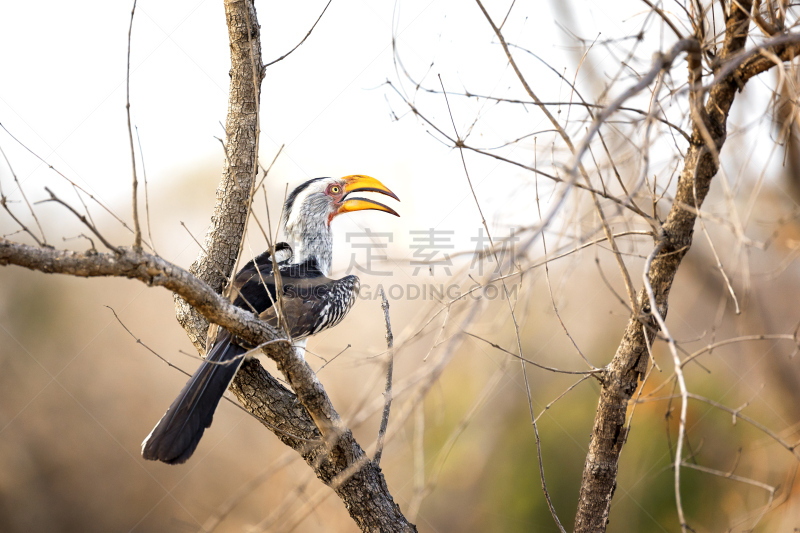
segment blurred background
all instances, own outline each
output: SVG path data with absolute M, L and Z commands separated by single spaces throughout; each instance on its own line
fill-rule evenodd
M 268 68 L 262 87 L 260 160 L 266 166 L 284 146 L 266 182 L 272 225 L 276 227 L 285 189 L 317 176 L 374 175 L 400 196 L 400 219 L 369 211 L 337 218 L 334 275 L 359 274 L 366 291 L 342 325 L 311 340 L 309 360 L 362 446 L 372 453 L 379 423 L 385 365 L 384 324 L 376 287 L 387 290 L 395 339 L 395 400 L 382 467 L 394 499 L 423 532 L 557 531 L 541 490 L 531 411 L 537 416 L 548 489 L 562 524 L 571 529 L 600 386 L 589 378 L 562 396 L 580 378 L 527 366 L 531 405 L 516 352 L 518 344 L 507 301 L 497 283 L 453 303 L 455 297 L 496 276 L 497 262 L 475 255 L 489 245 L 459 155 L 443 135 L 455 136 L 437 74 L 449 92 L 528 100 L 478 5 L 445 0 L 332 2 L 307 41 L 288 58 Z M 8 266 L 0 271 L 0 531 L 197 531 L 204 525 L 223 531 L 358 531 L 339 499 L 315 478 L 309 468 L 252 417 L 223 401 L 194 458 L 178 468 L 142 460 L 138 447 L 187 379 L 137 343 L 136 339 L 189 373 L 197 367 L 192 346 L 176 321 L 171 293 L 128 280 L 59 278 Z M 761 334 L 774 337 L 719 346 L 685 368 L 689 391 L 740 411 L 789 444 L 800 440 L 800 360 L 792 336 L 799 319 L 798 137 L 785 136 L 778 74 L 769 72 L 750 82 L 734 104 L 721 171 L 705 204 L 707 238 L 699 231 L 673 285 L 667 324 L 687 354 L 727 339 Z M 31 227 L 20 185 L 31 203 L 47 198 L 45 186 L 80 208 L 77 191 L 47 165 L 52 165 L 109 209 L 81 196 L 109 241 L 128 246 L 133 238 L 114 216 L 131 225 L 129 149 L 125 110 L 126 55 L 130 5 L 116 2 L 66 2 L 4 3 L 0 11 L 0 145 L 12 167 L 0 162 L 0 184 L 12 210 Z M 137 3 L 131 51 L 131 108 L 144 159 L 137 153 L 140 182 L 146 169 L 152 244 L 161 256 L 188 269 L 208 226 L 222 165 L 229 64 L 227 30 L 221 1 L 143 1 Z M 464 160 L 494 240 L 506 242 L 501 272 L 525 271 L 507 279 L 525 358 L 564 370 L 587 370 L 582 355 L 597 367 L 610 362 L 628 318 L 623 280 L 606 243 L 593 244 L 542 267 L 545 251 L 534 230 L 562 190 L 523 167 L 468 151 Z M 579 140 L 590 121 L 570 83 L 589 101 L 606 102 L 649 68 L 651 54 L 675 41 L 643 3 L 575 1 L 514 6 L 502 29 L 536 92 Z M 793 531 L 800 527 L 796 457 L 763 431 L 705 402 L 689 403 L 687 461 L 762 483 L 763 487 L 684 468 L 681 478 L 684 506 L 694 531 Z M 658 365 L 644 387 L 621 462 L 608 531 L 678 531 L 672 469 L 678 406 L 667 345 L 658 341 L 652 350 Z M 450 94 L 453 119 L 461 137 L 495 155 L 559 176 L 570 155 L 536 107 Z M 615 165 L 593 144 L 603 187 L 618 194 L 613 175 L 664 193 L 654 208 L 665 218 L 685 139 L 661 123 L 652 127 L 649 167 L 642 166 L 643 115 L 629 112 L 604 131 Z M 283 55 L 304 37 L 328 2 L 257 3 L 264 63 Z M 591 198 L 576 191 L 544 232 L 550 257 L 602 237 Z M 57 203 L 34 206 L 48 243 L 86 251 L 85 229 Z M 684 71 L 664 78 L 658 112 L 686 128 Z M 618 240 L 637 289 L 652 239 L 639 233 Z M 603 200 L 613 231 L 646 231 L 648 226 Z M 1 213 L 0 234 L 30 243 L 7 214 Z M 251 228 L 242 257 L 262 251 L 263 237 Z M 721 276 L 709 239 L 733 283 L 740 315 Z M 502 22 L 513 2 L 486 2 L 493 20 Z M 630 106 L 647 111 L 651 94 L 643 93 Z M 260 198 L 255 210 L 266 220 L 266 204 Z

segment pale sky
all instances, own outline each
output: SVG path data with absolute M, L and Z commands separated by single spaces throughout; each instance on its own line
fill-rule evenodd
M 359 173 L 376 176 L 400 196 L 400 221 L 365 212 L 338 223 L 337 235 L 367 227 L 395 233 L 395 254 L 407 253 L 408 230 L 434 228 L 456 231 L 456 243 L 466 246 L 481 222 L 458 155 L 427 134 L 425 125 L 410 114 L 394 122 L 392 112 L 402 116 L 408 109 L 384 82 L 402 79 L 408 92 L 414 88 L 395 68 L 392 51 L 392 23 L 404 67 L 427 87 L 437 87 L 440 73 L 449 91 L 466 89 L 483 94 L 523 94 L 476 3 L 450 0 L 395 1 L 334 1 L 310 37 L 293 55 L 267 69 L 261 100 L 261 161 L 268 165 L 281 143 L 286 146 L 274 169 L 271 202 L 276 220 L 285 182 L 294 186 L 308 178 Z M 130 225 L 130 155 L 125 113 L 125 71 L 130 2 L 7 2 L 0 11 L 0 121 L 32 149 L 107 204 Z M 223 157 L 219 141 L 227 107 L 229 54 L 222 2 L 213 0 L 164 2 L 138 1 L 133 28 L 131 67 L 131 116 L 141 136 L 151 195 L 177 193 L 170 185 L 178 175 L 191 188 L 193 172 L 207 167 L 196 186 L 205 191 L 214 189 Z M 487 219 L 504 227 L 514 223 L 506 214 L 520 210 L 530 224 L 531 175 L 514 168 L 468 153 L 468 167 Z M 504 30 L 508 38 L 544 56 L 554 67 L 574 69 L 575 54 L 565 48 L 567 34 L 554 24 L 554 17 L 579 32 L 576 21 L 551 11 L 551 4 L 538 1 L 535 6 L 516 6 Z M 324 8 L 325 1 L 257 3 L 265 63 L 280 56 L 300 41 Z M 519 134 L 549 127 L 532 108 L 524 118 L 484 103 L 451 99 L 456 123 L 462 135 L 480 113 L 482 129 L 471 138 L 487 146 L 510 140 Z M 46 197 L 44 185 L 69 194 L 67 185 L 0 131 L 0 142 L 32 202 Z M 641 17 L 621 21 L 610 3 L 586 1 L 578 16 L 591 18 L 591 32 L 606 31 L 606 35 L 626 35 L 638 31 Z M 518 53 L 542 99 L 569 99 L 568 88 L 523 51 Z M 419 108 L 452 133 L 442 96 L 417 94 Z M 167 220 L 153 231 L 156 242 L 186 242 L 188 236 L 168 211 Z M 43 216 L 62 221 L 67 214 L 52 203 L 38 206 Z M 501 21 L 510 2 L 487 2 L 493 17 Z M 618 60 L 601 50 L 595 63 L 612 71 Z M 15 189 L 5 163 L 0 165 L 0 180 L 8 194 Z M 201 237 L 209 215 L 207 211 L 191 227 Z M 0 222 L 3 232 L 13 231 L 13 224 L 4 213 Z M 528 150 L 533 164 L 532 142 L 515 150 Z M 180 262 L 186 264 L 197 251 L 192 249 Z M 51 241 L 76 234 L 57 235 L 50 229 Z

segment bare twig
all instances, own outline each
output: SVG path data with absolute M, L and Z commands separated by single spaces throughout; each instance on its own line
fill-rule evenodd
M 389 304 L 384 293 L 383 288 L 379 288 L 382 301 L 381 307 L 383 308 L 386 330 L 386 339 L 388 351 L 387 359 L 386 386 L 384 394 L 385 403 L 378 435 L 376 449 L 373 460 L 376 465 L 379 465 L 383 449 L 384 441 L 389 418 L 392 399 L 392 389 L 394 357 L 393 350 L 394 342 L 391 328 L 389 312 Z
M 40 201 L 35 203 L 39 203 L 52 201 L 60 204 L 67 208 L 71 212 L 98 237 L 103 244 L 109 249 L 118 254 L 122 253 L 120 248 L 113 245 L 102 236 L 94 225 L 85 217 L 78 212 L 68 204 L 56 196 L 49 188 L 45 187 L 45 189 L 50 195 L 50 199 Z
M 315 445 L 321 442 L 317 439 L 307 439 L 293 434 L 275 426 L 251 412 L 245 409 L 244 407 L 227 396 L 223 396 L 224 399 L 237 408 L 274 431 L 294 439 Z M 147 345 L 138 337 L 125 325 L 112 307 L 106 305 L 122 328 L 141 346 L 147 350 L 170 367 L 189 377 L 193 375 L 172 363 Z M 269 344 L 276 341 L 269 341 L 263 344 L 258 349 Z M 248 353 L 251 353 L 256 350 L 252 350 Z M 220 365 L 225 363 L 216 363 Z
M 764 506 L 764 510 L 759 516 L 751 527 L 751 531 L 770 508 L 774 502 L 774 498 L 777 488 L 762 482 L 741 476 L 736 475 L 689 462 L 683 462 L 681 466 L 709 474 L 728 479 L 760 488 L 768 492 L 769 496 L 767 504 Z
M 573 184 L 576 180 L 574 176 L 575 169 L 579 170 L 587 186 L 591 188 L 591 184 L 588 174 L 580 161 L 582 154 L 578 154 L 567 132 L 545 106 L 539 105 L 541 101 L 533 91 L 518 67 L 500 30 L 494 23 L 480 0 L 476 0 L 485 17 L 492 27 L 502 46 L 513 69 L 528 95 L 534 100 L 575 156 L 575 165 L 569 172 L 570 179 L 569 184 Z M 611 231 L 608 225 L 601 207 L 595 195 L 592 197 L 603 225 L 604 232 L 615 253 L 615 258 L 621 271 L 632 308 L 636 309 L 636 299 L 630 276 L 617 248 Z M 574 88 L 575 84 L 569 84 Z M 543 220 L 540 224 L 546 224 Z
M 0 127 L 15 141 L 23 148 L 54 172 L 69 183 L 74 189 L 81 192 L 86 195 L 100 206 L 127 230 L 132 233 L 135 233 L 126 223 L 109 208 L 101 202 L 90 193 L 70 179 L 23 143 L 15 136 L 0 122 Z
M 587 149 L 592 139 L 609 117 L 614 113 L 627 101 L 652 83 L 661 72 L 670 68 L 675 60 L 681 53 L 697 49 L 698 45 L 696 40 L 686 39 L 677 42 L 667 53 L 658 53 L 650 70 L 642 76 L 638 82 L 625 91 L 595 117 L 587 133 L 576 147 L 572 161 L 565 169 L 572 175 L 576 171 L 584 153 Z
M 675 342 L 670 333 L 659 309 L 650 280 L 652 260 L 659 254 L 664 245 L 663 240 L 653 249 L 645 264 L 643 275 L 643 280 L 650 304 L 650 312 L 657 322 L 661 330 L 668 339 L 670 349 L 681 396 L 681 407 L 679 423 L 679 431 L 676 446 L 674 468 L 674 487 L 678 517 L 681 528 L 684 533 L 688 529 L 682 505 L 680 483 L 680 468 L 683 463 L 682 452 L 686 429 L 687 399 L 688 395 L 680 358 L 677 352 Z
M 430 480 L 426 483 L 425 478 L 425 468 L 426 464 L 425 457 L 424 439 L 425 427 L 425 405 L 421 402 L 416 405 L 414 412 L 414 428 L 412 441 L 413 463 L 413 495 L 408 506 L 408 514 L 411 520 L 416 520 L 422 503 L 424 499 L 429 491 L 429 485 L 434 481 Z M 431 475 L 436 476 L 435 472 Z
M 259 166 L 261 167 L 263 175 L 261 181 L 256 185 L 255 190 L 257 190 L 263 185 L 265 180 L 269 174 L 270 171 L 276 162 L 281 153 L 285 146 L 285 144 L 282 144 L 273 159 L 268 168 L 264 168 L 259 159 Z M 268 211 L 268 205 L 267 208 Z
M 0 198 L 0 204 L 12 218 L 20 227 L 20 231 L 24 232 L 31 236 L 36 243 L 40 246 L 44 245 L 31 230 L 16 217 L 8 205 L 8 201 L 4 194 Z
M 137 0 L 134 0 L 131 15 L 128 37 L 127 60 L 126 83 L 126 102 L 127 124 L 129 136 L 132 170 L 132 203 L 134 230 L 134 240 L 133 247 L 136 249 L 141 249 L 142 239 L 138 213 L 138 200 L 137 193 L 138 183 L 136 169 L 135 155 L 130 112 L 130 64 L 131 42 L 132 28 Z
M 270 66 L 286 58 L 304 43 L 311 34 L 322 17 L 330 5 L 333 0 L 329 0 L 325 7 L 321 13 L 307 33 L 299 43 L 287 53 L 272 61 L 264 65 L 265 68 Z
M 489 228 L 482 211 L 469 174 L 464 156 L 460 138 L 455 123 L 444 86 L 440 74 L 439 79 L 445 99 L 453 128 L 456 135 L 460 155 L 466 178 L 481 219 L 481 223 L 486 231 L 491 251 L 498 269 L 498 273 L 502 276 L 502 266 L 500 263 Z M 502 280 L 502 284 L 506 301 L 508 305 L 514 327 L 525 386 L 531 421 L 535 425 L 531 394 L 520 336 L 519 327 L 506 283 Z
M 156 252 L 154 241 L 152 236 L 151 227 L 149 205 L 149 196 L 147 175 L 142 146 L 137 127 L 135 127 L 140 153 L 140 158 L 142 166 L 145 191 L 146 220 L 147 226 L 148 238 L 150 242 L 150 246 L 155 254 L 158 255 L 157 250 Z
M 6 210 L 22 228 L 25 231 L 40 245 L 47 245 L 47 241 L 40 222 L 25 193 L 11 164 L 1 146 L 0 149 L 0 154 L 2 154 L 4 159 L 21 194 L 31 214 L 35 221 L 41 236 L 41 241 L 34 235 L 11 213 L 10 209 L 7 205 L 7 200 L 0 185 L 0 200 L 3 206 Z
M 438 453 L 427 482 L 425 480 L 425 468 L 423 438 L 424 428 L 424 406 L 420 403 L 415 410 L 414 455 L 414 495 L 409 505 L 409 516 L 416 516 L 424 498 L 432 492 L 436 485 L 452 450 L 479 410 L 485 405 L 489 398 L 505 375 L 507 365 L 502 364 L 489 379 L 483 389 L 459 423 L 452 432 Z
M 654 10 L 670 28 L 675 34 L 678 39 L 683 39 L 684 37 L 680 31 L 666 14 L 664 11 L 654 4 L 649 0 L 641 0 Z
M 204 523 L 198 533 L 212 533 L 217 527 L 231 512 L 231 511 L 256 489 L 260 485 L 267 481 L 276 473 L 290 464 L 299 459 L 299 455 L 290 450 L 283 454 L 263 471 L 241 486 L 226 499 Z
M 560 394 L 555 399 L 548 403 L 536 417 L 537 421 L 559 400 L 576 387 L 581 383 L 590 377 L 592 375 L 587 375 L 582 377 L 577 381 L 571 385 Z
M 545 275 L 552 307 L 562 329 L 580 356 L 589 367 L 593 370 L 598 370 L 586 357 L 580 349 L 566 327 L 560 315 L 553 293 L 549 270 L 549 263 L 545 263 Z M 540 224 L 543 224 L 539 195 L 538 176 L 535 179 L 535 189 L 537 210 L 540 220 Z M 547 246 L 544 231 L 541 235 L 544 255 L 547 255 Z M 536 167 L 536 156 L 533 163 Z

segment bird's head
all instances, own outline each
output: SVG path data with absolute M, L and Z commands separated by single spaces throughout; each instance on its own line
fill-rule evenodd
M 375 192 L 389 196 L 399 201 L 398 197 L 377 179 L 363 175 L 352 175 L 341 178 L 318 178 L 307 181 L 294 189 L 288 196 L 284 207 L 283 222 L 288 239 L 294 243 L 296 261 L 301 261 L 311 255 L 316 255 L 323 273 L 330 266 L 332 239 L 330 231 L 330 224 L 336 216 L 345 213 L 366 210 L 377 210 L 399 216 L 393 209 L 379 202 L 361 197 L 351 197 L 352 193 Z
M 377 192 L 391 197 L 399 201 L 398 197 L 377 179 L 363 175 L 352 175 L 341 178 L 317 178 L 309 180 L 295 188 L 288 196 L 285 204 L 283 221 L 288 231 L 300 222 L 323 223 L 328 226 L 338 214 L 362 210 L 377 210 L 400 216 L 393 209 L 381 203 L 364 198 L 350 197 L 351 193 L 362 192 Z

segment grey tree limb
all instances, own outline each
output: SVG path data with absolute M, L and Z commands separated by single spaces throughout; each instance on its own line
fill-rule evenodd
M 311 414 L 339 418 L 324 390 L 308 366 L 297 356 L 283 333 L 263 322 L 250 312 L 237 307 L 191 273 L 157 256 L 131 248 L 119 248 L 117 253 L 78 252 L 32 246 L 0 238 L 0 266 L 15 265 L 50 274 L 56 273 L 82 277 L 125 277 L 173 291 L 196 310 L 205 321 L 215 323 L 256 346 L 262 345 L 265 354 L 277 362 L 297 395 L 285 388 L 256 361 L 245 362 L 231 388 L 246 409 L 264 421 L 280 440 L 300 453 L 322 481 L 332 487 L 343 501 L 351 516 L 364 531 L 415 531 L 402 514 L 390 495 L 380 468 L 367 458 L 348 428 L 339 426 L 339 432 L 329 436 L 318 429 Z
M 391 496 L 380 468 L 369 459 L 342 421 L 313 371 L 295 351 L 283 332 L 269 326 L 247 310 L 236 307 L 223 294 L 239 255 L 248 215 L 257 165 L 258 101 L 263 72 L 257 17 L 251 0 L 225 0 L 225 11 L 229 32 L 231 56 L 231 82 L 226 130 L 225 161 L 211 222 L 201 254 L 188 271 L 142 249 L 137 225 L 135 246 L 128 248 L 108 244 L 111 253 L 100 253 L 94 249 L 82 253 L 45 246 L 31 246 L 0 237 L 0 266 L 16 265 L 49 274 L 62 274 L 83 277 L 124 277 L 171 290 L 175 296 L 177 318 L 200 353 L 204 353 L 209 324 L 214 323 L 255 346 L 276 362 L 292 390 L 283 386 L 256 361 L 246 361 L 230 387 L 245 408 L 257 417 L 287 445 L 302 455 L 319 479 L 330 486 L 341 499 L 353 519 L 363 531 L 405 532 L 417 530 L 403 515 Z M 94 230 L 92 223 L 70 208 L 72 212 Z
M 265 371 L 257 361 L 246 362 L 234 378 L 231 389 L 246 409 L 286 433 L 275 433 L 284 443 L 301 453 L 320 479 L 331 486 L 343 501 L 351 516 L 363 531 L 415 531 L 394 502 L 379 467 L 368 460 L 349 430 L 343 423 L 313 371 L 285 342 L 265 346 L 264 352 L 275 361 L 294 391 L 289 391 Z M 229 102 L 226 129 L 225 159 L 210 227 L 206 235 L 204 250 L 189 270 L 218 294 L 222 292 L 237 261 L 249 211 L 257 161 L 260 85 L 265 69 L 262 63 L 259 25 L 255 8 L 250 0 L 224 0 L 229 35 L 231 59 Z M 179 321 L 198 350 L 204 354 L 208 327 L 207 314 L 176 292 L 176 312 Z M 321 446 L 309 447 L 305 440 L 293 439 L 285 434 L 325 441 Z M 250 339 L 259 344 L 279 337 L 266 335 L 261 341 Z M 233 332 L 228 326 L 214 320 L 220 325 Z
M 691 142 L 684 159 L 674 202 L 659 234 L 654 248 L 658 248 L 648 275 L 660 316 L 665 317 L 668 309 L 668 298 L 673 281 L 683 258 L 691 246 L 698 211 L 708 193 L 712 180 L 719 168 L 718 155 L 725 142 L 728 115 L 736 95 L 748 79 L 775 64 L 744 52 L 750 20 L 746 11 L 734 5 L 727 20 L 723 47 L 719 56 L 717 76 L 708 88 L 708 97 L 700 113 L 693 114 Z M 631 316 L 614 357 L 603 373 L 601 393 L 583 473 L 575 527 L 575 532 L 603 532 L 608 525 L 610 505 L 615 489 L 620 454 L 627 437 L 625 422 L 628 404 L 646 371 L 649 345 L 656 335 L 645 335 L 643 328 L 659 329 L 651 311 L 648 295 L 643 287 L 638 294 L 638 304 L 643 314 Z M 782 60 L 796 53 L 797 36 L 775 39 L 777 51 Z M 739 2 L 748 10 L 751 2 Z

